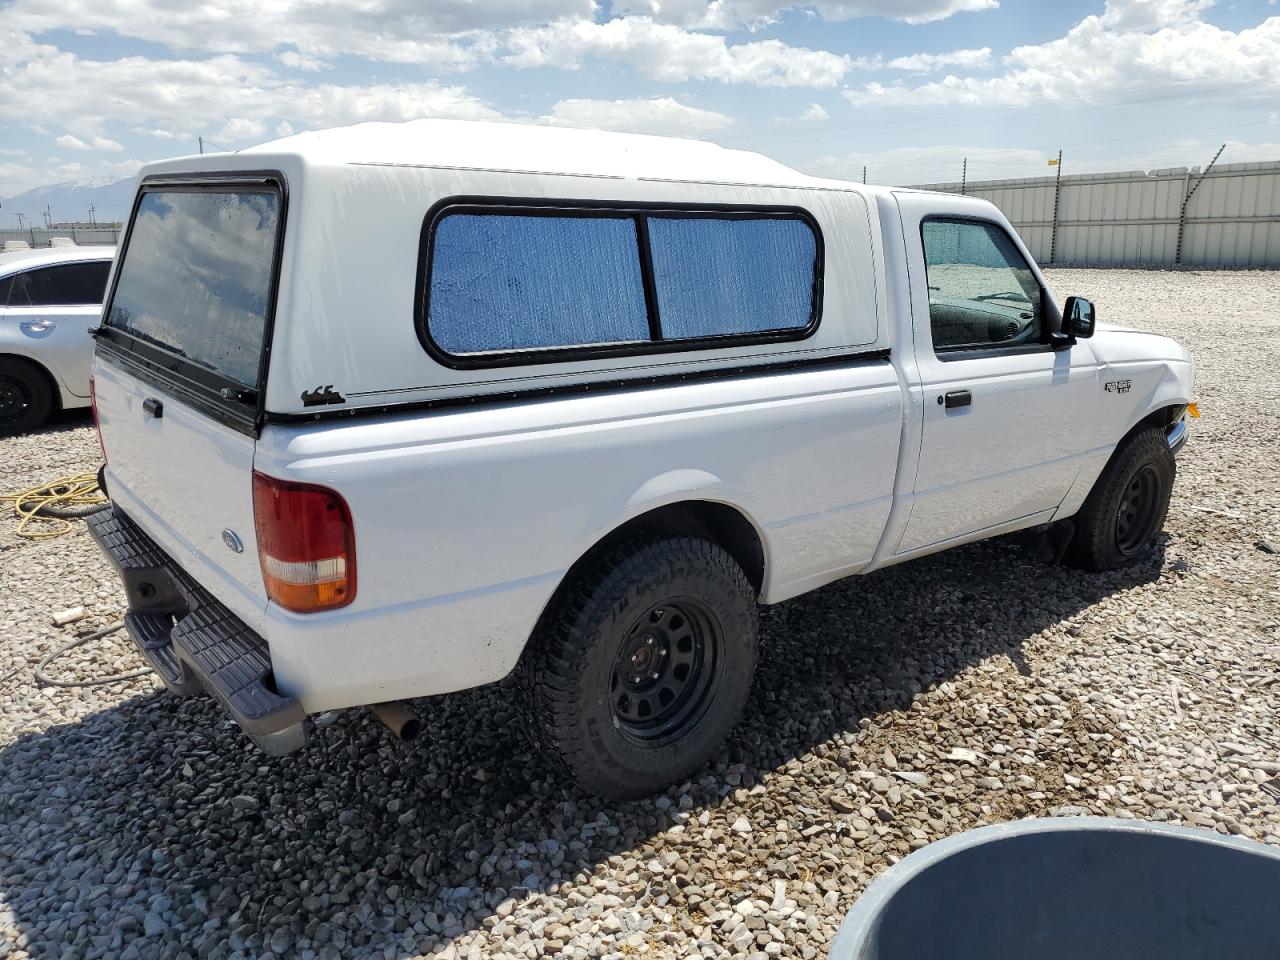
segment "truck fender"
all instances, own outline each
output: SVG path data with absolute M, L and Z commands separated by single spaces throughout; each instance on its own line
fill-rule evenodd
M 1131 409 L 1111 438 L 1098 438 L 1099 445 L 1086 453 L 1079 471 L 1070 489 L 1054 515 L 1054 521 L 1073 515 L 1081 508 L 1106 465 L 1124 440 L 1137 430 L 1158 418 L 1162 412 L 1184 406 L 1190 402 L 1189 389 L 1172 365 L 1164 364 L 1161 374 L 1147 393 Z M 1102 381 L 1109 382 L 1108 370 L 1104 367 Z

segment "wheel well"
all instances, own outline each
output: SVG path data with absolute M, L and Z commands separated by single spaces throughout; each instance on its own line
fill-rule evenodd
M 42 364 L 28 357 L 15 354 L 0 353 L 0 360 L 10 361 L 19 364 L 25 365 L 35 370 L 45 381 L 51 393 L 52 405 L 52 410 L 56 412 L 62 410 L 62 392 L 58 382 L 51 372 Z
M 1173 424 L 1182 414 L 1186 408 L 1186 404 L 1172 404 L 1159 408 L 1146 415 L 1131 428 L 1120 441 L 1121 444 L 1131 436 L 1143 430 L 1152 427 L 1164 428 Z
M 741 567 L 758 595 L 763 589 L 765 566 L 763 545 L 752 523 L 738 509 L 719 503 L 699 500 L 681 502 L 660 507 L 633 518 L 612 531 L 583 555 L 570 569 L 563 582 L 570 582 L 581 567 L 601 551 L 609 548 L 620 540 L 644 535 L 695 536 L 712 541 L 726 550 Z

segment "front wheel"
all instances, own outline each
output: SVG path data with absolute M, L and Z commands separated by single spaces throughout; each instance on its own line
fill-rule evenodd
M 1110 570 L 1144 560 L 1154 551 L 1157 536 L 1166 518 L 1176 472 L 1175 460 L 1162 430 L 1150 428 L 1131 435 L 1115 453 L 1099 478 L 1079 514 L 1069 556 L 1079 565 L 1095 571 Z
M 623 799 L 649 795 L 683 779 L 712 757 L 740 716 L 748 695 L 757 658 L 758 612 L 754 590 L 740 566 L 718 545 L 696 538 L 680 537 L 627 543 L 605 551 L 565 589 L 537 629 L 521 666 L 533 734 L 548 757 L 591 792 L 608 798 Z

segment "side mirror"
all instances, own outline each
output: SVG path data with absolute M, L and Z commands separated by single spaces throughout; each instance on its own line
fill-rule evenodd
M 1083 339 L 1092 337 L 1095 329 L 1096 311 L 1093 303 L 1087 299 L 1070 295 L 1066 301 L 1063 312 L 1062 332 L 1070 337 Z

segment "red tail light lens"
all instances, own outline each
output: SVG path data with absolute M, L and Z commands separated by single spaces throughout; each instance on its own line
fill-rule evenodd
M 107 463 L 107 458 L 101 430 L 98 407 L 96 397 L 96 387 L 95 378 L 91 376 L 89 381 L 91 400 L 91 408 L 94 422 L 103 462 Z
M 352 602 L 356 592 L 356 573 L 354 532 L 348 507 L 340 495 L 327 488 L 277 479 L 254 471 L 253 496 L 256 532 L 261 568 L 268 598 L 293 612 L 312 612 L 342 607 Z

